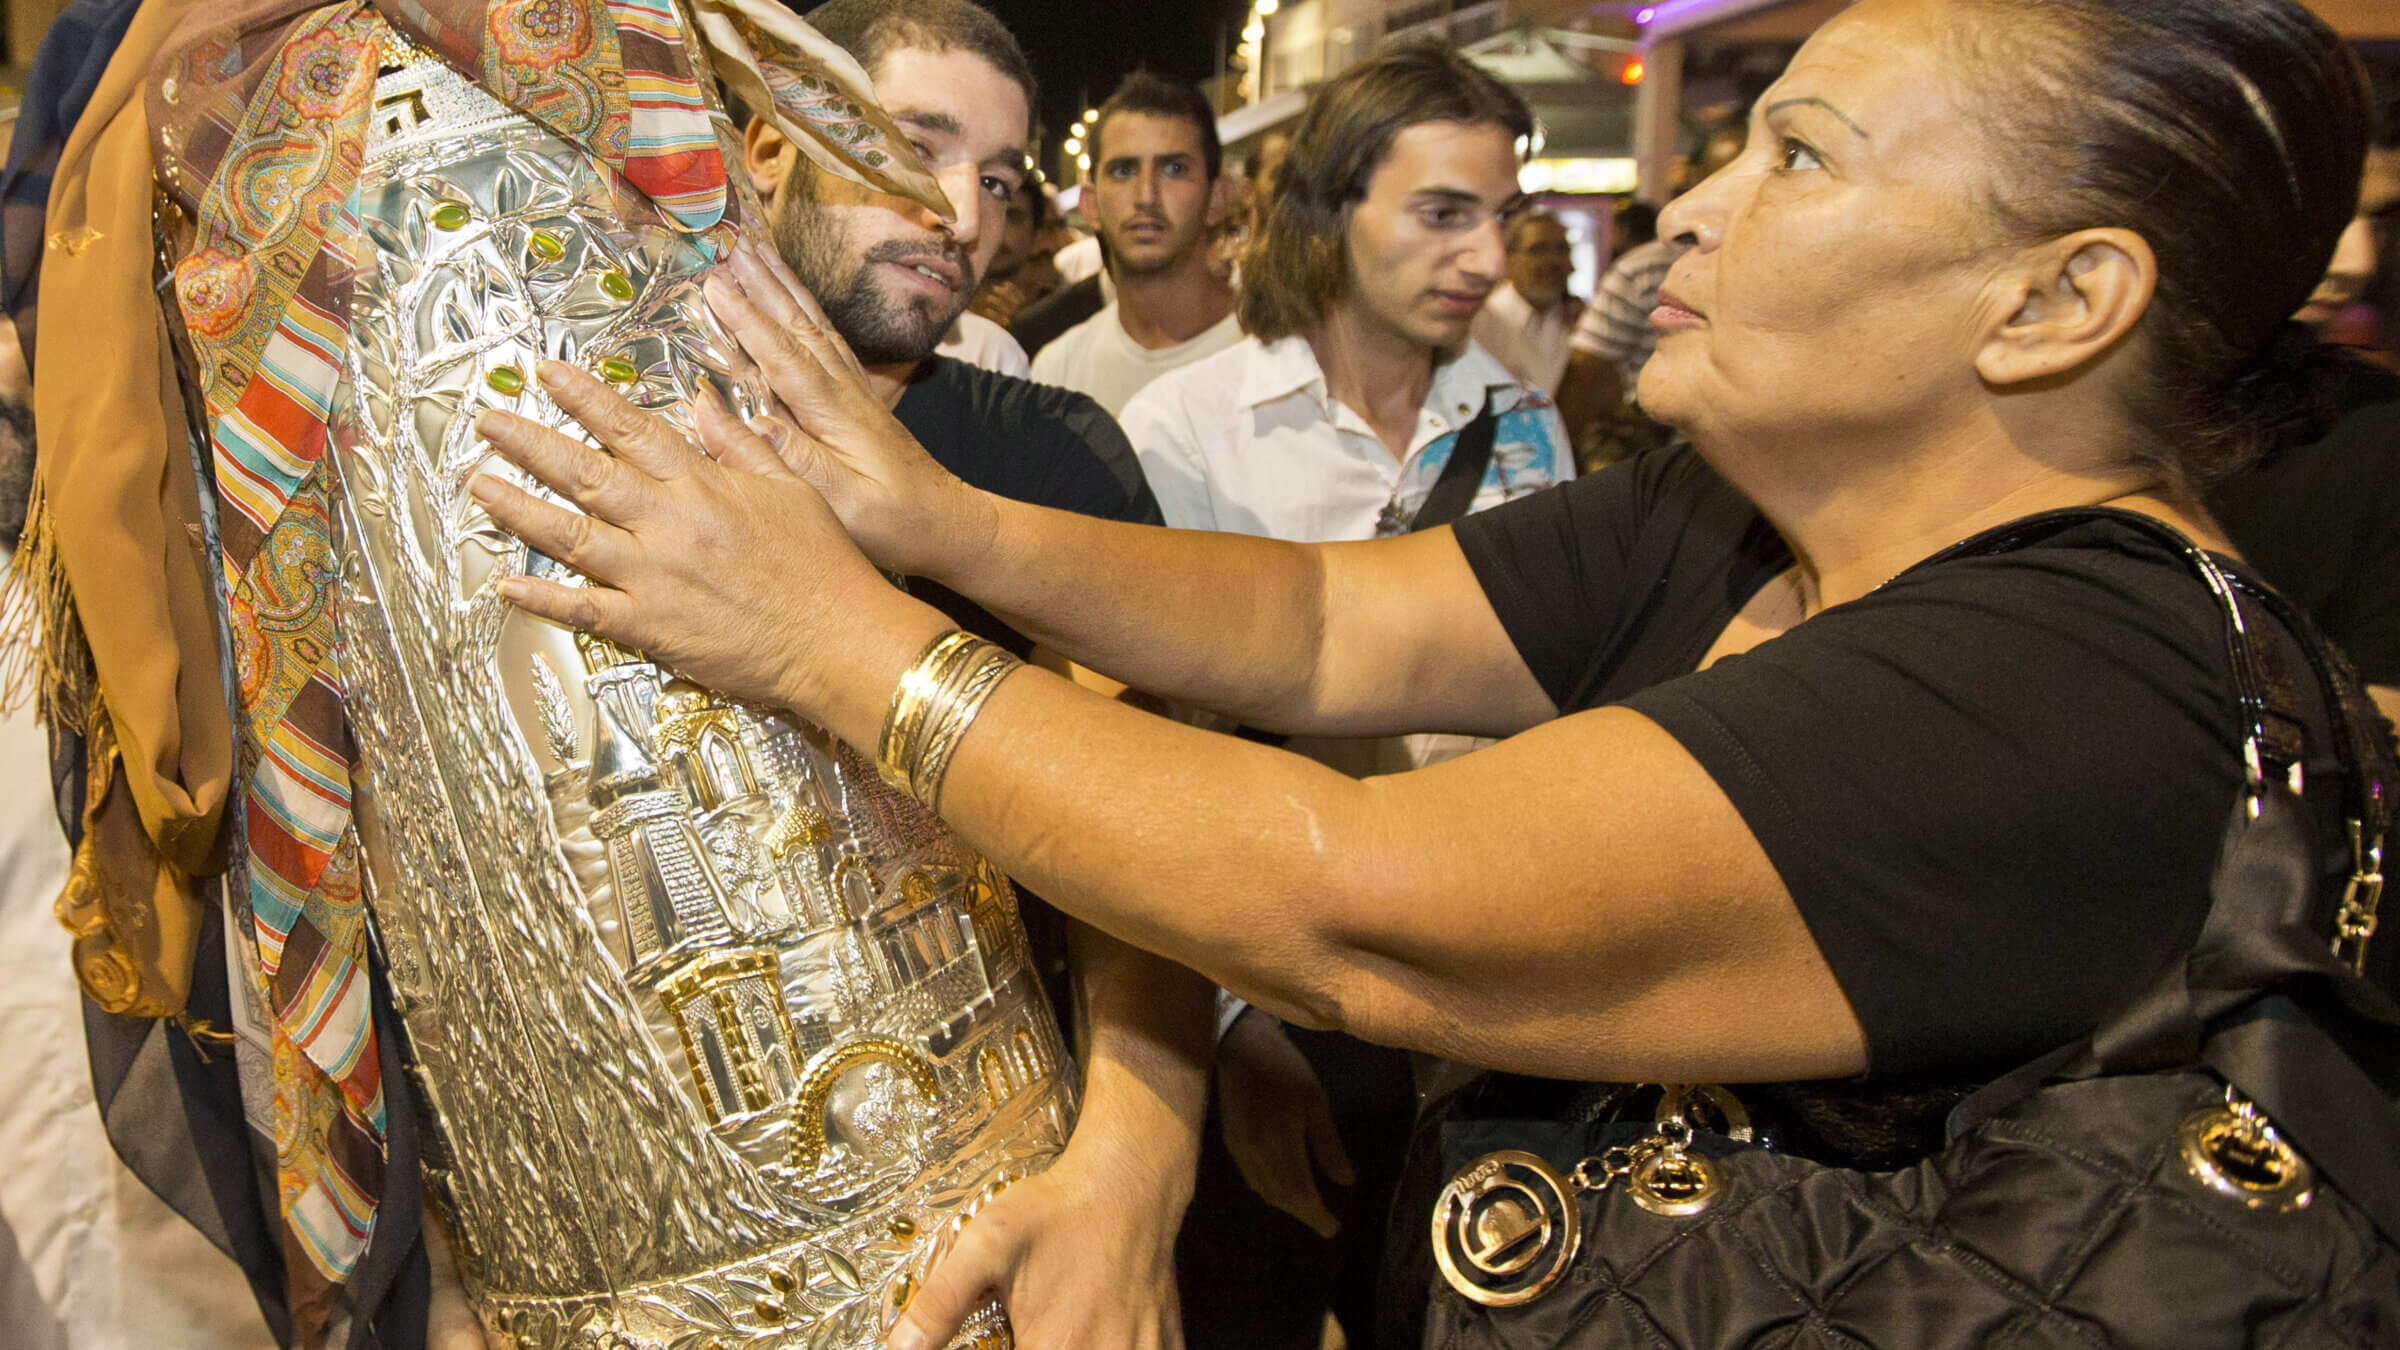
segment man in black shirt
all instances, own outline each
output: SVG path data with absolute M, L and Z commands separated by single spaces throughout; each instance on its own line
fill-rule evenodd
M 915 364 L 893 407 L 895 418 L 949 470 L 971 485 L 1014 499 L 1105 518 L 1160 525 L 1163 517 L 1129 444 L 1113 419 L 1086 395 L 1020 379 L 942 356 L 930 356 Z M 1029 660 L 1034 653 L 1031 641 L 968 600 L 929 582 L 912 581 L 911 588 L 963 626 Z
M 1159 509 L 1116 423 L 1088 396 L 1027 382 L 935 355 L 935 345 L 969 303 L 1000 242 L 1009 198 L 1024 183 L 1034 79 L 1013 37 L 989 14 L 964 0 L 835 0 L 808 13 L 811 25 L 858 60 L 884 109 L 917 147 L 957 212 L 949 223 L 914 202 L 819 172 L 762 117 L 746 126 L 744 164 L 763 200 L 775 249 L 811 293 L 899 421 L 940 463 L 970 485 L 1020 501 L 1118 520 L 1159 523 Z M 1071 935 L 1086 1089 L 1082 1116 L 1066 1154 L 1038 1184 L 1094 1192 L 1088 1250 L 1051 1252 L 1002 1291 L 1022 1343 L 1114 1345 L 1174 1339 L 1173 1241 L 1188 1191 L 1209 1062 L 1212 990 L 1184 969 L 1079 926 Z M 909 584 L 961 626 L 1026 656 L 1033 644 L 983 609 L 927 582 Z M 1038 928 L 1040 905 L 1028 904 L 1028 926 Z
M 763 197 L 776 250 L 813 294 L 901 421 L 947 468 L 972 484 L 1010 497 L 1117 519 L 1157 522 L 1158 511 L 1121 432 L 1095 404 L 934 355 L 936 344 L 971 301 L 981 275 L 999 248 L 1008 200 L 1027 180 L 1022 113 L 1030 105 L 1031 76 L 1012 40 L 996 21 L 961 20 L 952 33 L 939 15 L 903 17 L 890 0 L 840 0 L 810 13 L 810 22 L 861 59 L 891 115 L 931 162 L 958 215 L 947 223 L 915 203 L 820 173 L 767 120 L 752 119 L 745 134 L 745 165 Z

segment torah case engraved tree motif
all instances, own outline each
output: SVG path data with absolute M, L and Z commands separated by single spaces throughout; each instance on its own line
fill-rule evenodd
M 525 1348 L 879 1346 L 884 1329 L 964 1218 L 999 1185 L 1042 1167 L 1063 1145 L 1074 1111 L 1057 1032 L 1033 977 L 1009 885 L 918 806 L 890 791 L 856 752 L 790 717 L 725 700 L 626 650 L 515 612 L 496 596 L 504 577 L 559 569 L 491 525 L 465 492 L 477 472 L 515 473 L 474 437 L 475 415 L 499 407 L 580 432 L 543 399 L 530 373 L 544 358 L 579 363 L 670 418 L 705 388 L 752 407 L 697 290 L 715 243 L 682 230 L 584 155 L 428 54 L 391 43 L 353 199 L 358 226 L 348 348 L 330 419 L 338 478 L 340 667 L 360 761 L 356 813 L 374 922 L 431 1129 L 427 1174 L 455 1227 L 474 1299 L 495 1339 Z M 988 1309 L 960 1343 L 1005 1345 L 1006 1322 Z

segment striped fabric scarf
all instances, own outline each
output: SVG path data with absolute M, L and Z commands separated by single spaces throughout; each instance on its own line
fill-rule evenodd
M 175 293 L 197 357 L 218 489 L 241 755 L 237 777 L 260 980 L 273 1015 L 278 1197 L 296 1332 L 312 1337 L 371 1235 L 384 1164 L 385 1107 L 366 970 L 355 835 L 351 827 L 351 744 L 336 672 L 327 422 L 347 336 L 349 201 L 364 142 L 376 68 L 378 19 L 361 3 L 304 13 L 258 63 L 217 87 L 199 70 L 171 75 L 173 98 L 211 105 L 226 148 L 220 170 L 198 178 L 169 160 L 167 181 L 204 182 L 193 244 L 175 270 Z

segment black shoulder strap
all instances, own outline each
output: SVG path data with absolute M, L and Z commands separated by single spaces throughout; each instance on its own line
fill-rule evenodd
M 2264 786 L 2269 763 L 2288 767 L 2298 753 L 2285 729 L 2301 720 L 2287 682 L 2273 677 L 2279 661 L 2272 648 L 2255 641 L 2240 597 L 2247 597 L 2290 633 L 2314 672 L 2348 777 L 2349 816 L 2380 828 L 2389 810 L 2384 784 L 2393 767 L 2389 754 L 2378 746 L 2367 699 L 2348 661 L 2333 649 L 2309 618 L 2276 591 L 2228 570 L 2186 535 L 2154 517 L 2112 508 L 2088 507 L 2037 513 L 1957 543 L 1916 564 L 1910 571 L 1963 557 L 1989 556 L 2014 551 L 2083 522 L 2111 521 L 2146 534 L 2180 555 L 2217 600 L 2225 621 L 2223 634 L 2242 721 L 2245 792 L 2254 799 Z
M 2335 1017 L 2354 1035 L 2400 1033 L 2400 1003 L 2334 957 L 2332 937 L 2317 926 L 2322 865 L 2291 774 L 2300 753 L 2287 729 L 2304 725 L 2288 681 L 2266 677 L 2280 659 L 2253 634 L 2240 597 L 2247 597 L 2291 634 L 2315 674 L 2345 773 L 2346 815 L 2378 840 L 2386 829 L 2391 758 L 2365 723 L 2364 697 L 2346 663 L 2283 596 L 2227 571 L 2183 534 L 2148 516 L 2090 508 L 2032 517 L 1956 546 L 1927 561 L 2009 551 L 2082 520 L 2109 518 L 2149 535 L 2180 553 L 2220 601 L 2242 718 L 2245 781 L 2231 813 L 2211 887 L 2210 909 L 2190 955 L 2086 1040 L 2059 1049 L 1989 1085 L 1959 1107 L 1948 1125 L 1953 1138 L 2050 1081 L 2205 1063 L 2250 1099 L 2389 1236 L 2400 1241 L 2400 1106 L 2364 1072 L 2322 1020 Z
M 1488 393 L 1482 409 L 1458 434 L 1449 459 L 1406 531 L 1415 532 L 1452 523 L 1467 514 L 1490 464 L 1495 445 L 1498 415 Z

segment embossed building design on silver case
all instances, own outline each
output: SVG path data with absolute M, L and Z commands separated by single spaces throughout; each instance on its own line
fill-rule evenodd
M 576 151 L 422 54 L 396 48 L 387 62 L 357 198 L 362 230 L 348 375 L 333 415 L 341 487 L 343 671 L 363 764 L 357 807 L 375 923 L 433 1131 L 427 1170 L 457 1229 L 475 1301 L 498 1341 L 532 1349 L 683 1350 L 874 1346 L 958 1226 L 997 1186 L 1042 1167 L 1063 1145 L 1074 1111 L 1056 1029 L 1037 989 L 1009 884 L 852 751 L 813 727 L 722 699 L 623 649 L 514 612 L 495 593 L 505 576 L 560 571 L 494 527 L 465 493 L 474 473 L 513 472 L 474 437 L 472 418 L 491 406 L 562 424 L 530 378 L 543 358 L 579 363 L 662 413 L 708 386 L 745 405 L 697 292 L 705 249 L 602 179 Z M 960 1344 L 1006 1346 L 1006 1321 L 988 1308 Z

